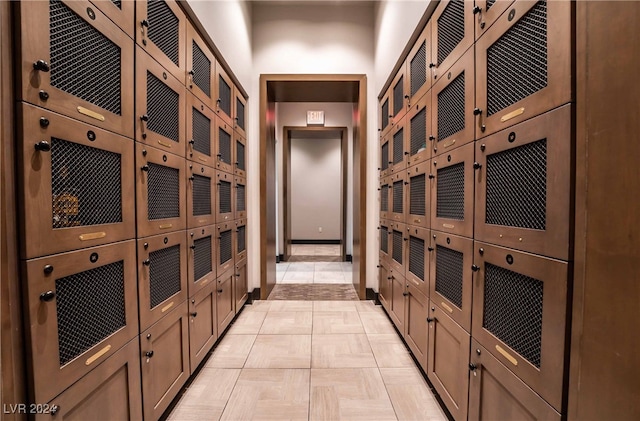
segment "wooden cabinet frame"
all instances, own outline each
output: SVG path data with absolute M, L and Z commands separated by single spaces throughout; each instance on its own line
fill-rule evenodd
M 187 165 L 189 168 L 187 172 L 188 175 L 186 184 L 187 186 L 187 228 L 193 228 L 215 224 L 216 205 L 215 204 L 217 187 L 216 186 L 217 181 L 216 172 L 213 168 L 189 162 Z M 211 213 L 204 215 L 194 215 L 194 210 L 195 206 L 194 201 L 194 176 L 204 177 L 209 179 L 210 209 Z
M 489 6 L 489 10 L 487 10 L 487 0 L 476 0 L 475 3 L 479 10 L 475 17 L 475 37 L 476 41 L 483 35 L 504 12 L 510 7 L 514 0 L 508 0 L 494 1 L 492 5 Z
M 389 245 L 390 251 L 389 255 L 390 257 L 390 264 L 393 271 L 400 274 L 405 278 L 405 271 L 408 266 L 407 253 L 408 235 L 406 224 L 397 222 L 391 222 L 390 227 Z M 397 256 L 402 258 L 402 262 L 397 261 L 394 257 L 396 254 L 396 248 L 397 244 L 394 244 L 394 237 L 401 239 L 401 253 Z
M 408 283 L 413 283 L 414 287 L 426 297 L 429 297 L 430 291 L 430 266 L 432 249 L 431 231 L 426 229 L 410 225 L 407 228 L 407 233 L 406 235 L 408 239 L 406 248 L 407 250 L 407 261 L 405 267 L 405 272 Z M 424 253 L 422 261 L 422 267 L 424 275 L 424 279 L 421 279 L 411 271 L 411 266 L 410 262 L 411 258 L 411 238 L 414 237 L 424 241 Z
M 213 283 L 216 278 L 216 273 L 217 263 L 216 259 L 217 253 L 215 246 L 217 242 L 216 239 L 217 234 L 215 225 L 203 227 L 187 230 L 188 237 L 187 241 L 189 246 L 188 255 L 188 296 L 191 297 L 205 287 Z M 196 246 L 195 241 L 207 237 L 211 237 L 211 262 L 212 264 L 211 271 L 198 279 L 195 279 L 194 265 L 195 263 L 195 254 Z
M 407 224 L 423 228 L 430 228 L 431 216 L 431 195 L 433 175 L 431 173 L 433 166 L 430 160 L 411 167 L 407 170 L 406 179 L 408 183 L 408 187 L 406 189 L 406 203 L 405 203 L 407 219 Z M 425 214 L 423 215 L 412 213 L 411 202 L 411 196 L 412 178 L 416 177 L 424 174 L 425 178 Z
M 390 177 L 385 177 L 380 180 L 380 189 L 379 187 L 380 195 L 380 219 L 389 219 L 391 216 L 391 185 L 392 185 Z M 384 199 L 384 196 L 386 196 L 386 203 L 387 207 L 386 210 L 382 208 L 382 204 Z
M 403 335 L 405 328 L 405 315 L 407 298 L 408 294 L 406 291 L 406 281 L 403 275 L 404 271 L 397 271 L 392 268 L 391 271 L 391 307 L 388 313 L 400 335 Z
M 405 171 L 401 172 L 395 173 L 389 176 L 390 184 L 390 200 L 389 202 L 390 212 L 389 212 L 391 220 L 405 223 L 407 211 L 406 206 L 407 202 L 406 201 L 407 181 Z M 402 212 L 394 212 L 394 206 L 396 202 L 394 198 L 394 189 L 398 189 L 396 188 L 400 188 L 402 192 L 402 197 L 399 202 L 402 207 Z
M 246 138 L 239 135 L 237 130 L 234 135 L 234 140 L 235 146 L 233 151 L 234 155 L 234 174 L 241 177 L 246 177 L 247 166 L 248 162 L 247 159 L 247 155 Z M 244 149 L 243 157 L 244 161 L 244 168 L 240 168 L 240 155 L 238 151 L 238 146 L 242 145 Z
M 215 110 L 218 115 L 218 118 L 225 122 L 229 128 L 229 132 L 232 133 L 234 124 L 233 115 L 235 96 L 235 87 L 233 82 L 221 64 L 217 62 L 216 65 L 216 75 L 215 79 L 216 89 L 216 96 L 214 100 L 215 104 Z M 220 106 L 221 99 L 220 96 L 220 82 L 221 78 L 230 88 L 230 105 L 228 115 Z
M 20 86 L 17 98 L 37 106 L 42 107 L 98 127 L 112 131 L 131 138 L 134 134 L 132 123 L 134 112 L 133 95 L 134 89 L 134 74 L 133 70 L 134 56 L 133 41 L 105 15 L 87 2 L 62 1 L 64 5 L 69 8 L 84 21 L 106 37 L 118 47 L 121 55 L 120 79 L 120 95 L 121 107 L 119 115 L 51 85 L 51 73 L 48 66 L 51 62 L 50 47 L 50 21 L 49 2 L 22 2 L 16 5 L 18 27 L 16 49 L 22 54 L 19 68 L 16 74 Z M 33 64 L 40 60 L 44 61 L 48 70 L 36 70 Z
M 235 193 L 233 176 L 228 173 L 220 171 L 216 171 L 216 193 L 215 197 L 216 205 L 216 222 L 220 223 L 233 220 L 235 212 Z M 221 191 L 221 183 L 225 182 L 229 184 L 230 190 L 230 194 L 231 208 L 229 212 L 224 212 L 221 208 L 221 203 L 222 201 L 220 197 Z
M 395 125 L 399 123 L 403 118 L 407 111 L 407 106 L 409 98 L 409 86 L 408 79 L 406 76 L 406 66 L 402 64 L 390 86 L 390 115 L 392 115 L 392 124 Z M 400 92 L 401 89 L 401 93 L 400 97 L 396 98 L 396 92 Z M 397 104 L 398 100 L 400 100 L 401 105 Z
M 432 30 L 431 41 L 432 39 L 432 50 L 431 54 L 433 75 L 434 81 L 441 79 L 452 65 L 473 45 L 474 39 L 474 20 L 476 16 L 473 13 L 474 2 L 468 1 L 464 1 L 464 11 L 463 15 L 464 23 L 464 35 L 462 39 L 440 64 L 438 64 L 438 38 L 439 20 L 447 7 L 451 2 L 459 0 L 443 0 L 438 5 L 430 19 Z
M 234 223 L 235 226 L 233 238 L 234 238 L 233 242 L 234 246 L 234 259 L 236 263 L 247 259 L 247 250 L 246 246 L 247 234 L 246 230 L 247 222 L 247 218 L 242 219 L 237 219 Z M 242 252 L 238 250 L 238 233 L 240 227 L 245 227 L 245 248 Z
M 216 158 L 215 145 L 217 121 L 215 113 L 202 101 L 192 94 L 187 94 L 187 109 L 185 115 L 187 132 L 186 135 L 186 159 L 211 167 L 215 167 Z M 193 119 L 194 111 L 198 112 L 208 119 L 210 124 L 209 143 L 209 155 L 195 149 L 194 130 Z
M 216 78 L 215 80 L 217 62 L 213 53 L 194 27 L 188 22 L 186 31 L 187 35 L 186 42 L 186 72 L 184 76 L 184 82 L 188 90 L 193 94 L 209 108 L 215 108 Z M 194 60 L 193 47 L 194 42 L 210 62 L 209 85 L 209 95 L 194 82 L 195 71 L 193 60 Z
M 390 94 L 391 92 L 391 88 L 388 88 L 384 95 L 379 101 L 379 115 L 380 133 L 383 138 L 387 134 L 392 126 L 392 117 L 393 119 L 392 111 Z M 386 103 L 386 109 L 384 108 Z M 387 123 L 385 126 L 385 122 Z
M 379 272 L 379 293 L 378 298 L 380 302 L 388 314 L 391 311 L 392 295 L 393 290 L 392 285 L 392 279 L 390 271 L 389 264 L 387 259 L 380 259 L 378 264 Z
M 216 311 L 216 281 L 209 284 L 189 299 L 189 329 L 190 373 L 193 374 L 214 345 L 218 337 Z
M 431 87 L 433 79 L 431 69 L 429 66 L 433 61 L 431 55 L 432 46 L 431 29 L 432 23 L 429 21 L 420 35 L 406 58 L 406 63 L 407 93 L 409 96 L 407 105 L 409 109 L 413 107 L 415 103 L 421 99 Z M 425 82 L 413 93 L 411 84 L 413 75 L 412 72 L 412 62 L 424 43 L 425 47 L 425 66 L 424 70 L 426 78 Z
M 246 139 L 247 135 L 246 131 L 247 129 L 247 101 L 238 89 L 234 89 L 233 112 L 234 119 L 233 120 L 233 124 L 234 130 L 241 138 Z M 241 127 L 240 122 L 244 122 Z M 237 105 L 241 104 L 242 108 Z M 242 117 L 239 115 L 242 114 Z
M 379 169 L 380 173 L 380 177 L 386 177 L 390 175 L 392 171 L 393 165 L 392 156 L 393 152 L 392 147 L 392 141 L 391 130 L 388 130 L 386 134 L 381 137 L 380 144 L 380 167 Z M 383 153 L 383 149 L 386 145 L 387 154 L 386 159 Z
M 121 1 L 118 7 L 113 1 L 107 0 L 90 0 L 96 7 L 110 19 L 133 40 L 135 36 L 135 22 L 134 18 L 135 8 L 135 2 L 131 1 Z
M 409 348 L 424 370 L 427 371 L 428 361 L 428 334 L 427 321 L 429 305 L 428 298 L 422 293 L 420 288 L 415 281 L 407 278 L 407 286 L 406 293 L 404 338 Z
M 380 244 L 379 251 L 380 259 L 389 263 L 391 259 L 391 247 L 392 243 L 391 234 L 392 230 L 391 226 L 392 222 L 388 220 L 381 220 L 379 229 L 380 233 L 380 239 L 381 243 Z M 382 250 L 382 238 L 383 234 L 387 236 L 387 250 L 386 252 Z
M 235 191 L 234 194 L 235 199 L 234 206 L 234 211 L 235 219 L 245 219 L 247 216 L 247 182 L 246 178 L 237 176 L 234 179 L 234 185 L 233 187 Z M 240 186 L 244 187 L 244 200 L 245 204 L 244 206 L 244 210 L 239 210 L 238 203 L 240 199 Z
M 407 130 L 406 125 L 406 119 L 403 117 L 396 123 L 389 134 L 390 152 L 390 166 L 392 174 L 405 171 L 406 170 L 409 153 L 406 147 Z M 398 143 L 400 146 L 400 151 L 395 150 Z M 396 152 L 400 152 L 400 157 L 396 157 Z
M 428 91 L 421 97 L 411 105 L 407 114 L 405 126 L 406 134 L 405 136 L 406 142 L 404 149 L 409 153 L 407 162 L 407 166 L 412 166 L 431 159 L 431 152 L 434 145 L 432 107 L 432 102 L 431 91 Z M 412 125 L 415 120 L 424 109 L 425 115 L 425 140 L 424 149 L 420 148 L 413 154 L 412 150 L 411 140 L 413 133 Z
M 218 279 L 223 273 L 232 269 L 234 264 L 234 258 L 235 248 L 234 239 L 235 223 L 231 222 L 220 223 L 216 225 L 216 239 L 215 248 L 217 251 L 216 257 L 217 273 Z M 226 261 L 221 261 L 221 233 L 228 231 L 231 233 L 231 242 L 230 259 Z
M 241 262 L 236 263 L 233 283 L 234 285 L 234 310 L 235 314 L 238 314 L 248 299 L 248 289 L 247 266 L 247 262 L 244 258 Z
M 235 156 L 235 152 L 234 133 L 231 124 L 219 118 L 216 119 L 215 138 L 215 152 L 216 156 L 215 160 L 217 169 L 233 175 L 234 170 Z M 222 160 L 220 141 L 220 132 L 222 131 L 229 135 L 230 161 L 226 162 Z
M 235 268 L 232 263 L 230 269 L 218 276 L 216 284 L 216 295 L 217 321 L 218 335 L 221 336 L 229 326 L 235 315 L 235 310 L 236 304 L 234 300 L 234 290 Z

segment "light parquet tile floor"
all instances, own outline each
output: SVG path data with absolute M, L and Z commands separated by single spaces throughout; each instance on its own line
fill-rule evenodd
M 318 302 L 286 301 L 259 301 L 246 307 L 168 416 L 168 420 L 329 420 L 443 420 L 447 419 L 383 310 L 371 302 L 327 301 Z

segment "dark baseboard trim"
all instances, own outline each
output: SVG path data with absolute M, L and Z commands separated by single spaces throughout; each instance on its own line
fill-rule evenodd
M 285 261 L 284 258 L 284 254 L 279 254 L 278 258 L 279 262 L 277 263 Z
M 302 244 L 321 245 L 337 245 L 341 244 L 341 240 L 291 240 L 291 244 Z
M 366 288 L 366 300 L 373 300 L 377 303 L 379 302 L 378 299 L 378 293 L 376 292 L 371 288 Z
M 348 254 L 345 257 L 346 260 L 344 261 L 351 262 L 353 261 L 353 256 Z
M 260 288 L 258 287 L 256 288 L 254 288 L 250 293 L 249 291 L 248 297 L 247 304 L 251 304 L 253 301 L 260 300 Z

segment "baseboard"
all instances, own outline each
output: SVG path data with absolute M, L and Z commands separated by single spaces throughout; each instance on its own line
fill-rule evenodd
M 371 288 L 366 288 L 366 300 L 373 300 L 377 303 L 375 304 L 379 303 L 378 297 L 378 293 L 376 292 Z
M 249 291 L 248 297 L 247 304 L 251 304 L 253 301 L 260 300 L 260 288 L 258 287 L 256 288 L 254 288 L 250 293 Z
M 346 261 L 348 262 L 352 262 L 353 260 L 353 256 L 348 254 L 345 257 Z
M 333 240 L 327 239 L 329 240 L 320 239 L 322 240 L 291 240 L 291 244 L 300 244 L 321 245 L 337 245 L 341 244 L 341 240 Z

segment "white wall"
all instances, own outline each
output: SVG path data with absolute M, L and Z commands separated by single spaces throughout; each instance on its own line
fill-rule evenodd
M 352 234 L 353 216 L 353 126 L 352 118 L 353 112 L 353 103 L 322 103 L 306 102 L 304 103 L 276 103 L 276 163 L 278 170 L 276 181 L 277 185 L 277 212 L 278 218 L 277 222 L 278 228 L 277 248 L 280 255 L 284 250 L 283 232 L 284 222 L 283 210 L 285 205 L 281 186 L 283 182 L 282 171 L 283 150 L 282 145 L 283 127 L 306 127 L 306 111 L 311 110 L 325 111 L 325 127 L 347 127 L 347 214 L 346 227 L 347 231 L 346 246 L 346 254 L 352 254 L 352 246 L 353 238 Z
M 372 3 L 364 2 L 309 4 L 292 4 L 272 3 L 266 4 L 255 2 L 252 13 L 253 21 L 252 36 L 253 56 L 252 89 L 250 94 L 254 99 L 250 108 L 251 121 L 250 126 L 252 133 L 258 133 L 259 74 L 277 73 L 332 74 L 367 74 L 367 106 L 369 111 L 367 129 L 368 136 L 366 189 L 367 193 L 367 287 L 377 289 L 376 270 L 378 253 L 377 224 L 377 191 L 378 177 L 375 156 L 378 144 L 376 115 L 377 95 L 374 79 L 374 13 Z M 281 131 L 276 137 L 281 138 Z
M 291 240 L 339 240 L 341 235 L 340 225 L 341 207 L 341 139 L 336 137 L 323 139 L 291 138 Z

